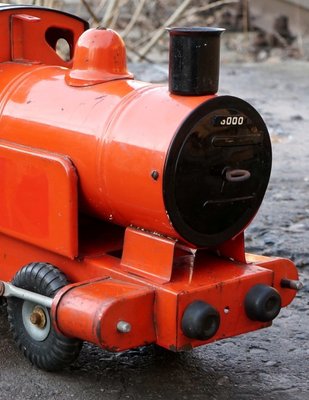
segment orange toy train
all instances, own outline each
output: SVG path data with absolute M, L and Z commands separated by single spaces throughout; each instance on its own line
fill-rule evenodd
M 69 14 L 37 7 L 5 5 L 0 7 L 0 29 L 1 33 L 0 66 L 0 295 L 7 299 L 8 316 L 15 341 L 27 358 L 38 367 L 55 371 L 77 358 L 83 340 L 111 351 L 119 351 L 153 343 L 174 351 L 189 349 L 218 340 L 269 326 L 280 310 L 291 302 L 301 285 L 294 265 L 290 260 L 245 254 L 243 232 L 256 213 L 262 201 L 269 179 L 271 167 L 271 145 L 267 128 L 257 111 L 243 100 L 230 96 L 217 96 L 218 80 L 220 28 L 171 28 L 169 87 L 136 81 L 126 67 L 125 47 L 117 33 L 108 29 L 88 29 L 86 22 Z M 70 53 L 68 62 L 58 55 L 57 46 L 60 39 L 65 40 Z

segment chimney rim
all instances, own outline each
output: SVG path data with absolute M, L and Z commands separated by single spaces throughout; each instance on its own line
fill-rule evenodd
M 224 28 L 214 27 L 194 26 L 190 26 L 192 27 L 167 27 L 166 29 L 170 34 L 171 35 L 176 36 L 174 35 L 189 36 L 196 35 L 205 34 L 213 36 L 218 36 L 224 32 L 225 30 Z

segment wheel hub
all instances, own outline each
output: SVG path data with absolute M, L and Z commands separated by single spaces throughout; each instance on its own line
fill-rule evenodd
M 46 320 L 46 316 L 44 311 L 41 307 L 37 306 L 36 306 L 33 311 L 31 315 L 30 314 L 30 319 L 31 323 L 35 325 L 39 328 L 43 329 L 46 325 L 47 321 Z
M 51 323 L 48 309 L 45 307 L 26 300 L 23 304 L 22 311 L 22 317 L 24 326 L 27 332 L 31 338 L 37 341 L 44 341 L 48 336 L 50 332 L 51 327 Z

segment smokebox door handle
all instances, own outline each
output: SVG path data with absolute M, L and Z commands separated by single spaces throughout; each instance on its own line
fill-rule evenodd
M 248 170 L 238 169 L 226 169 L 225 174 L 225 179 L 229 182 L 242 182 L 247 180 L 250 178 L 251 174 Z

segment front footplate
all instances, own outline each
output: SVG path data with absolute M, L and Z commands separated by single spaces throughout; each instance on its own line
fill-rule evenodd
M 270 326 L 282 307 L 286 306 L 294 299 L 299 282 L 297 270 L 293 263 L 286 259 L 262 257 L 253 255 L 247 255 L 247 264 L 202 253 L 180 257 L 175 260 L 171 281 L 162 283 L 139 279 L 134 283 L 134 276 L 123 273 L 120 281 L 110 269 L 111 277 L 94 281 L 82 282 L 67 286 L 59 291 L 52 304 L 52 311 L 54 326 L 65 335 L 89 341 L 109 350 L 119 351 L 151 343 L 156 343 L 161 346 L 176 351 L 188 349 L 219 340 Z

